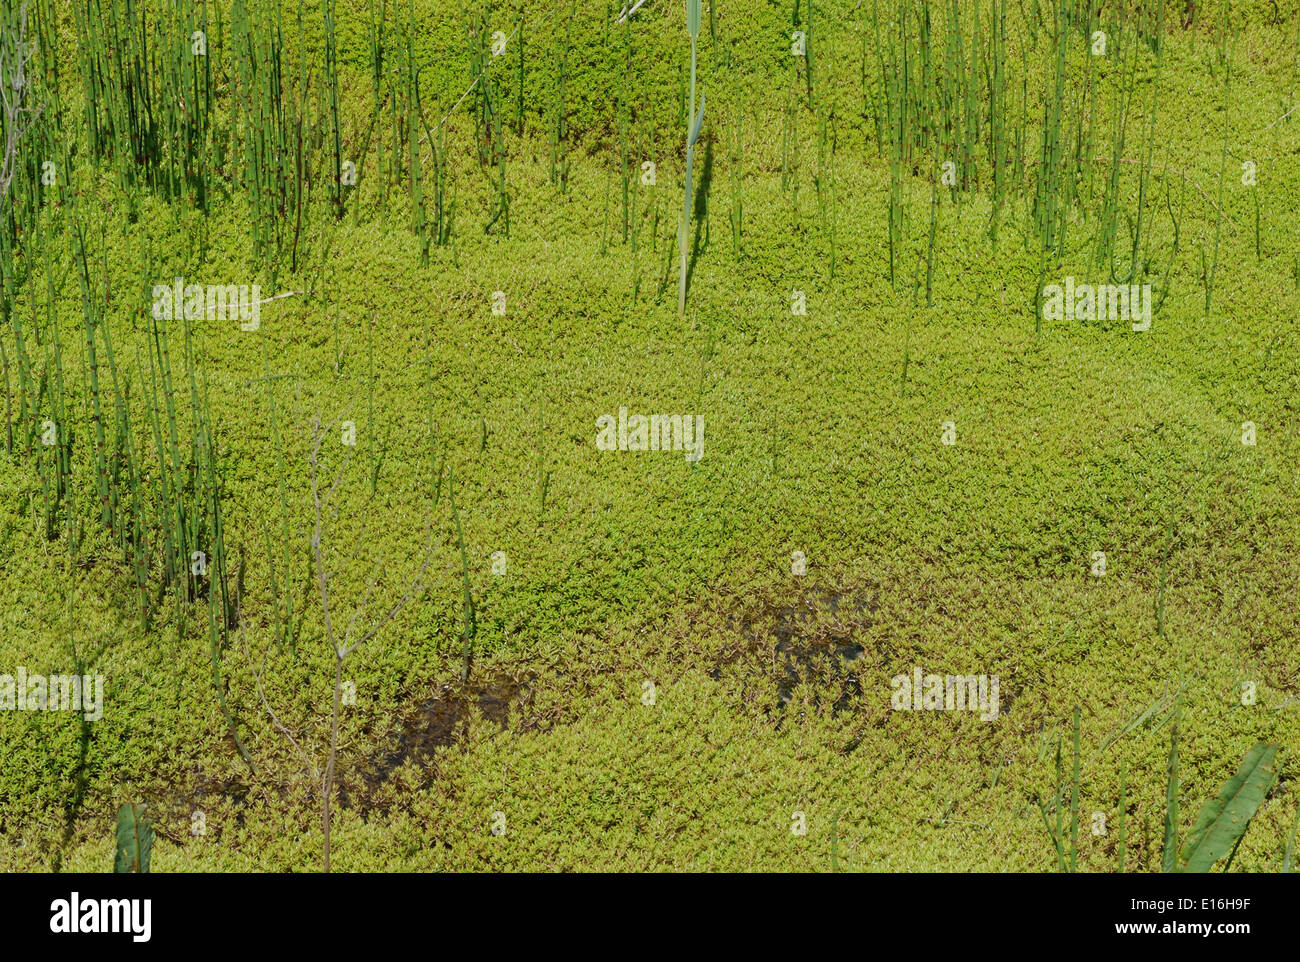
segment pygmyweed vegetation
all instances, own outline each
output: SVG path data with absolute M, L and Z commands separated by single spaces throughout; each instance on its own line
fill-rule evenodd
M 103 678 L 94 713 L 0 709 L 0 758 L 40 757 L 41 766 L 0 766 L 0 869 L 169 870 L 430 869 L 1289 870 L 1295 865 L 1297 708 L 1294 491 L 1297 433 L 1300 177 L 1300 2 L 905 0 L 209 0 L 14 0 L 0 15 L 0 603 L 8 678 Z

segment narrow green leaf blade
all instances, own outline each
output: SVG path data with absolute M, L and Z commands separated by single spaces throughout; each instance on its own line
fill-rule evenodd
M 1275 761 L 1278 746 L 1258 744 L 1249 751 L 1235 775 L 1223 784 L 1217 796 L 1204 804 L 1180 854 L 1184 872 L 1207 872 L 1220 858 L 1225 857 L 1244 834 L 1250 822 L 1271 787 L 1276 774 Z
M 116 831 L 116 851 L 114 865 L 114 873 L 148 873 L 154 834 L 151 824 L 145 813 L 146 806 L 142 804 L 127 803 L 122 805 L 118 813 Z
M 688 32 L 692 38 L 697 38 L 700 30 L 701 16 L 701 0 L 686 0 L 686 11 Z
M 1178 741 L 1179 727 L 1176 720 L 1171 732 L 1171 748 L 1169 757 L 1162 867 L 1162 872 L 1169 873 L 1178 871 L 1177 845 L 1178 807 L 1179 783 L 1178 778 Z M 1176 704 L 1174 711 L 1176 716 L 1180 709 L 1180 705 Z
M 705 93 L 701 92 L 700 106 L 695 118 L 689 139 L 689 145 L 693 146 L 697 143 L 702 127 L 705 105 Z
M 1297 831 L 1300 826 L 1300 807 L 1297 807 L 1297 811 L 1295 819 L 1293 822 L 1285 852 L 1281 871 L 1284 875 L 1291 872 L 1292 858 Z

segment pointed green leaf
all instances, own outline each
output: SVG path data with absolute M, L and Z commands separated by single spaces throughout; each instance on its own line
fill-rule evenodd
M 704 114 L 705 100 L 705 94 L 701 92 L 700 106 L 695 118 L 689 139 L 689 145 L 694 146 L 698 140 L 699 135 L 701 131 Z
M 1171 732 L 1171 746 L 1168 765 L 1168 773 L 1162 866 L 1162 872 L 1168 873 L 1178 871 L 1178 854 L 1177 839 L 1179 782 L 1178 777 L 1178 724 L 1176 720 Z M 1176 702 L 1174 712 L 1176 717 L 1180 709 L 1180 703 Z
M 1183 871 L 1206 872 L 1221 858 L 1225 857 L 1244 834 L 1249 824 L 1272 785 L 1276 772 L 1274 763 L 1278 746 L 1258 744 L 1248 752 L 1236 774 L 1223 784 L 1216 797 L 1205 803 L 1180 853 Z
M 149 820 L 145 814 L 146 805 L 129 803 L 121 806 L 118 813 L 116 831 L 116 849 L 114 868 L 115 873 L 148 873 L 154 833 Z
M 701 14 L 701 4 L 700 0 L 686 0 L 686 11 L 688 32 L 692 38 L 697 38 L 700 30 Z
M 1291 872 L 1292 857 L 1297 831 L 1300 826 L 1300 807 L 1298 807 L 1292 826 L 1285 852 L 1281 872 L 1286 874 Z

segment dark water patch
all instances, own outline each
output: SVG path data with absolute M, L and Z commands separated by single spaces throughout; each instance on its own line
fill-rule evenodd
M 805 684 L 822 692 L 830 692 L 832 711 L 844 711 L 862 694 L 859 672 L 879 666 L 885 653 L 868 650 L 863 641 L 866 629 L 874 624 L 878 595 L 876 591 L 811 590 L 792 601 L 761 600 L 748 603 L 727 619 L 731 638 L 716 655 L 710 675 L 717 681 L 729 676 L 738 678 L 755 695 L 776 690 L 775 710 L 790 702 L 796 688 Z
M 212 828 L 209 818 L 221 810 L 231 810 L 236 826 L 244 825 L 244 811 L 249 803 L 251 789 L 239 776 L 215 777 L 201 774 L 192 782 L 174 782 L 145 799 L 146 812 L 153 821 L 155 830 L 160 836 L 181 844 L 196 833 L 207 834 Z
M 387 811 L 393 804 L 384 791 L 398 770 L 410 763 L 426 773 L 435 772 L 437 755 L 452 747 L 467 735 L 471 722 L 476 714 L 504 729 L 508 726 L 513 708 L 520 717 L 520 727 L 526 731 L 538 726 L 526 715 L 533 698 L 531 686 L 537 676 L 534 672 L 500 672 L 475 674 L 466 682 L 455 681 L 441 685 L 433 695 L 420 701 L 384 736 L 370 741 L 370 747 L 340 775 L 339 803 L 360 812 Z

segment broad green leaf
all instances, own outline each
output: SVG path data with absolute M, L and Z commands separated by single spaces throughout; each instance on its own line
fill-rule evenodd
M 146 805 L 129 803 L 121 806 L 118 813 L 116 832 L 116 850 L 114 868 L 115 873 L 149 873 L 149 864 L 154 835 L 153 829 L 145 813 Z
M 700 0 L 686 0 L 686 11 L 688 32 L 692 38 L 697 38 L 700 30 L 701 14 L 701 4 Z
M 1221 858 L 1227 856 L 1235 843 L 1241 838 L 1272 785 L 1276 774 L 1275 761 L 1278 746 L 1258 744 L 1249 751 L 1236 774 L 1221 787 L 1217 796 L 1204 804 L 1180 854 L 1183 872 L 1206 872 Z

